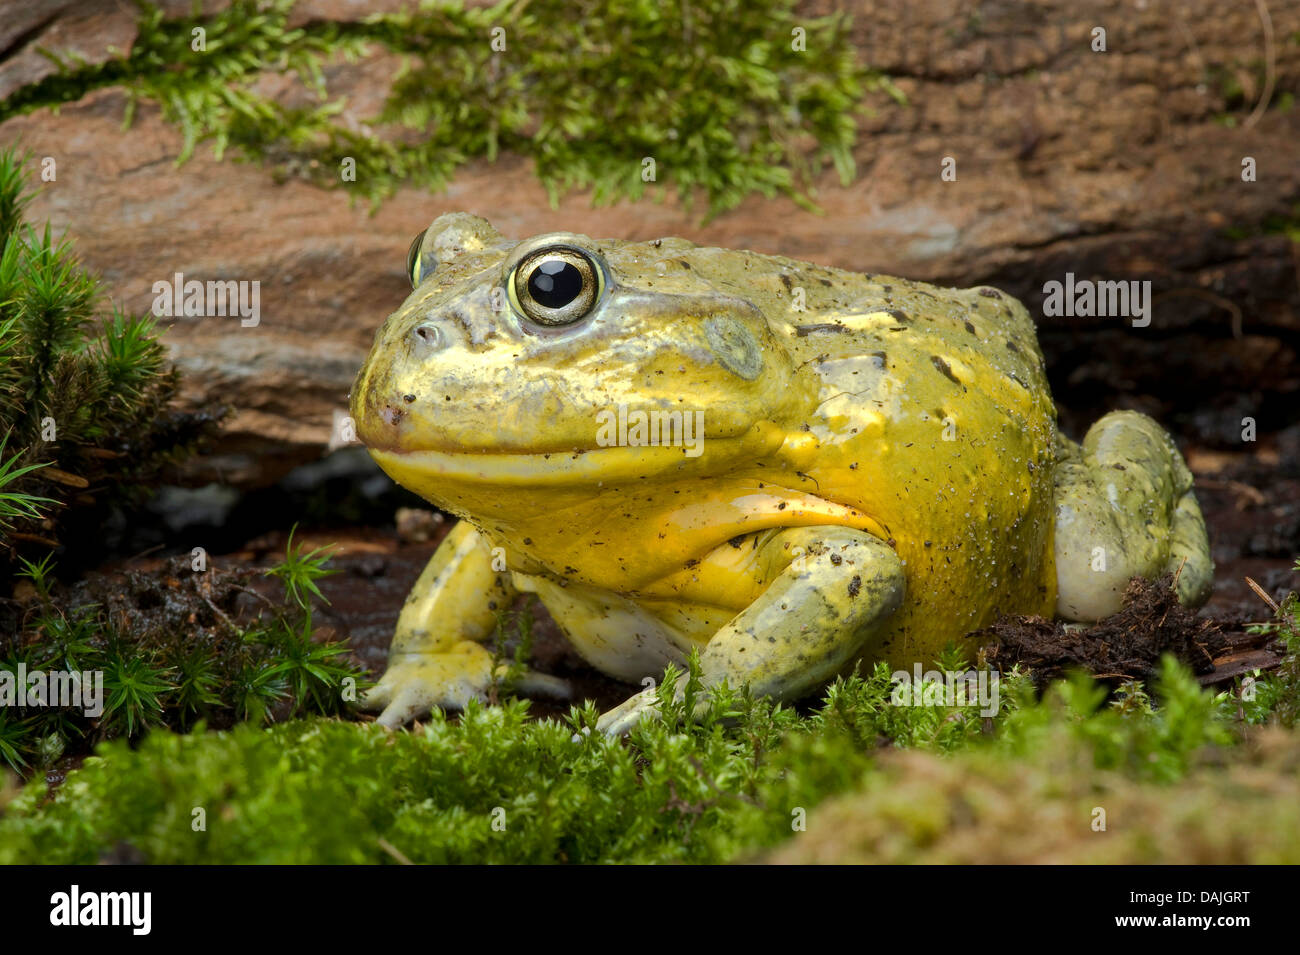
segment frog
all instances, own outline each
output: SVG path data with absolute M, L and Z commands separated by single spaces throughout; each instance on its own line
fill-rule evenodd
M 991 286 L 959 289 L 669 238 L 629 242 L 560 231 L 510 240 L 480 216 L 444 213 L 416 237 L 406 257 L 412 293 L 381 325 L 349 397 L 357 438 L 391 479 L 459 520 L 435 550 L 398 615 L 386 672 L 362 702 L 390 728 L 487 698 L 504 665 L 487 647 L 506 607 L 533 594 L 585 662 L 613 679 L 646 686 L 600 716 L 597 730 L 621 736 L 660 711 L 656 679 L 695 660 L 702 694 L 724 685 L 780 701 L 799 701 L 857 667 L 929 668 L 948 646 L 1005 614 L 1034 614 L 1082 625 L 1116 612 L 1130 578 L 1173 575 L 1179 601 L 1198 607 L 1210 593 L 1214 565 L 1191 474 L 1172 437 L 1148 416 L 1126 409 L 1105 414 L 1076 442 L 1061 432 L 1033 317 L 1018 299 Z M 516 674 L 519 693 L 564 699 L 571 688 L 560 678 L 526 669 Z

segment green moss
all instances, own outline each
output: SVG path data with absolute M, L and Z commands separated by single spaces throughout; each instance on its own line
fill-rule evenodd
M 721 693 L 697 722 L 685 720 L 691 694 L 676 704 L 671 680 L 660 689 L 667 713 L 663 722 L 644 724 L 625 742 L 594 733 L 595 708 L 574 709 L 567 721 L 530 721 L 523 701 L 496 707 L 473 706 L 456 722 L 437 714 L 412 732 L 389 733 L 375 725 L 319 720 L 188 736 L 155 732 L 133 750 L 122 741 L 105 745 L 50 798 L 38 782 L 11 801 L 0 820 L 0 862 L 92 862 L 125 845 L 152 862 L 714 862 L 749 857 L 791 839 L 800 818 L 809 820 L 800 840 L 827 835 L 819 805 L 832 797 L 863 793 L 874 809 L 890 804 L 889 857 L 920 858 L 969 816 L 952 810 L 965 773 L 984 780 L 972 798 L 1013 788 L 1016 778 L 1035 780 L 1028 792 L 1048 812 L 1075 813 L 1089 797 L 1088 781 L 1126 786 L 1149 803 L 1199 781 L 1212 765 L 1250 757 L 1251 748 L 1233 744 L 1240 730 L 1230 706 L 1199 689 L 1191 675 L 1170 660 L 1151 700 L 1134 687 L 1111 704 L 1089 679 L 1058 684 L 1041 702 L 1034 699 L 1028 679 L 1013 677 L 1003 686 L 1005 709 L 987 728 L 973 707 L 893 706 L 888 668 L 835 683 L 822 706 L 807 715 L 738 693 Z M 1292 844 L 1259 830 L 1253 843 L 1260 857 L 1297 861 Z M 930 755 L 912 779 L 899 781 L 901 751 Z M 1282 785 L 1265 818 L 1286 816 L 1278 801 L 1293 791 L 1293 782 Z M 937 773 L 949 782 L 929 796 L 924 781 Z M 1220 775 L 1215 793 L 1229 788 Z M 1144 858 L 1159 861 L 1159 846 Z
M 82 600 L 56 589 L 49 579 L 49 561 L 26 563 L 24 570 L 38 596 L 15 634 L 0 634 L 0 674 L 11 675 L 16 688 L 19 672 L 102 674 L 102 712 L 90 716 L 85 705 L 4 705 L 15 701 L 0 699 L 0 763 L 20 772 L 50 766 L 63 756 L 86 753 L 95 742 L 114 738 L 137 739 L 150 729 L 188 730 L 201 720 L 226 727 L 242 720 L 261 724 L 305 714 L 343 714 L 368 684 L 340 643 L 314 640 L 313 599 L 323 600 L 314 581 L 329 573 L 323 548 L 304 554 L 291 537 L 284 562 L 266 571 L 284 585 L 284 603 L 270 605 L 241 627 L 234 624 L 235 604 L 248 575 L 227 575 L 212 567 L 197 573 L 184 561 L 174 562 L 154 577 L 129 573 L 120 590 L 133 591 L 136 605 L 166 605 L 167 611 L 154 618 Z
M 788 864 L 922 863 L 927 864 L 1294 864 L 1300 860 L 1300 737 L 1293 733 L 1269 732 L 1235 752 L 1228 766 L 1201 766 L 1168 787 L 1142 784 L 1113 771 L 1101 771 L 1077 759 L 1077 750 L 1058 732 L 1059 746 L 1045 746 L 1031 759 L 1008 759 L 986 750 L 944 760 L 916 751 L 886 754 L 859 788 L 828 801 L 809 817 L 808 829 L 763 859 Z
M 121 87 L 128 93 L 127 123 L 140 102 L 155 102 L 185 136 L 181 162 L 203 141 L 211 141 L 218 156 L 228 149 L 271 166 L 276 173 L 339 186 L 345 162 L 355 163 L 355 180 L 341 183 L 355 195 L 377 203 L 405 183 L 440 191 L 464 162 L 511 152 L 531 158 L 553 201 L 569 189 L 591 189 L 597 203 L 664 193 L 642 179 L 643 159 L 654 159 L 657 182 L 670 183 L 684 203 L 703 193 L 711 214 L 735 206 L 748 194 L 786 194 L 811 207 L 810 183 L 825 163 L 832 163 L 846 184 L 853 174 L 852 148 L 865 92 L 903 99 L 886 78 L 857 64 L 845 17 L 799 17 L 791 0 L 756 6 L 728 0 L 505 0 L 487 8 L 436 2 L 351 23 L 314 20 L 294 29 L 287 24 L 295 0 L 236 0 L 221 12 L 168 19 L 154 6 L 142 3 L 138 34 L 130 51 L 99 66 L 59 60 L 60 73 L 17 90 L 0 106 L 0 118 L 79 99 L 94 88 Z M 343 103 L 329 95 L 325 68 L 340 59 L 366 57 L 378 47 L 401 56 L 404 64 L 380 113 L 358 124 L 337 121 Z M 287 104 L 255 93 L 255 84 L 265 73 L 292 74 L 305 88 Z M 204 30 L 205 48 L 191 48 L 196 29 Z M 802 30 L 805 49 L 795 50 L 795 30 Z
M 98 279 L 81 268 L 68 241 L 54 237 L 48 225 L 40 231 L 23 224 L 28 156 L 13 148 L 0 150 L 0 346 L 0 569 L 7 567 L 23 542 L 47 549 L 58 544 L 58 516 L 67 506 L 139 501 L 167 466 L 184 456 L 213 426 L 215 416 L 178 413 L 168 406 L 179 388 L 179 375 L 168 365 L 151 316 L 101 311 L 102 290 Z
M 1261 679 L 1258 671 L 1251 677 L 1252 687 L 1249 699 L 1241 702 L 1240 717 L 1252 723 L 1274 721 L 1288 728 L 1293 728 L 1300 724 L 1300 597 L 1291 592 L 1276 608 L 1274 622 L 1251 627 L 1252 632 L 1266 632 L 1281 640 L 1287 651 L 1280 667 L 1269 679 Z M 1300 573 L 1300 559 L 1294 565 L 1295 572 Z

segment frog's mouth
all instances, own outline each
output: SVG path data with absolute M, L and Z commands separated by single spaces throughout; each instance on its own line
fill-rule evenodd
M 683 447 L 615 447 L 574 450 L 510 453 L 368 448 L 373 459 L 398 483 L 415 491 L 446 480 L 500 486 L 533 486 L 592 485 L 603 483 L 635 483 L 673 472 L 684 475 L 707 473 L 720 456 L 731 460 L 747 441 L 745 437 L 710 440 L 710 453 L 691 456 Z
M 367 446 L 372 457 L 396 482 L 421 494 L 448 482 L 507 487 L 574 487 L 640 483 L 670 475 L 686 478 L 719 473 L 740 464 L 771 460 L 788 436 L 772 422 L 760 422 L 742 434 L 727 437 L 713 436 L 697 446 L 665 445 L 617 446 L 576 449 L 497 452 L 474 450 L 411 449 L 373 444 Z

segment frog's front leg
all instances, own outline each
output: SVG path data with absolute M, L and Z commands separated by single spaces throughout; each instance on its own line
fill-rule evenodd
M 734 688 L 747 683 L 755 694 L 786 700 L 796 699 L 821 686 L 849 663 L 876 629 L 884 625 L 904 599 L 905 581 L 901 559 L 884 541 L 851 527 L 796 527 L 774 535 L 764 546 L 785 566 L 761 595 L 715 634 L 700 653 L 701 679 L 705 687 L 725 682 Z M 639 694 L 602 715 L 597 728 L 615 736 L 629 732 L 643 717 L 657 713 L 654 689 Z
M 429 712 L 434 706 L 461 710 L 470 699 L 484 699 L 494 676 L 492 655 L 481 643 L 494 633 L 498 612 L 508 608 L 516 593 L 509 581 L 509 573 L 493 571 L 490 547 L 477 529 L 463 520 L 444 538 L 415 584 L 401 612 L 390 649 L 388 670 L 362 702 L 364 709 L 383 709 L 377 722 L 388 727 L 397 727 Z M 569 687 L 560 679 L 529 672 L 518 685 L 519 690 L 566 698 Z

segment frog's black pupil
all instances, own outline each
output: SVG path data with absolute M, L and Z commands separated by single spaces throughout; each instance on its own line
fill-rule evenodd
M 535 302 L 543 307 L 550 309 L 558 309 L 570 303 L 581 293 L 583 284 L 582 274 L 577 267 L 567 261 L 556 259 L 541 263 L 532 272 L 528 281 L 528 291 Z

